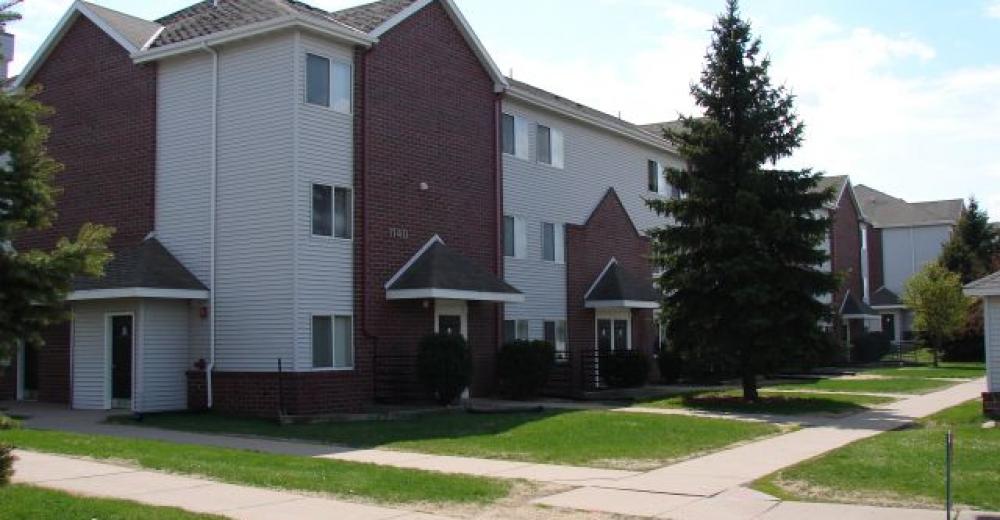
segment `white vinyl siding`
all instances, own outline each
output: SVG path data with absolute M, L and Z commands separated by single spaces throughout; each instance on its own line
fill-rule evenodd
M 184 56 L 162 60 L 157 65 L 157 101 L 156 190 L 155 218 L 157 238 L 176 258 L 207 286 L 210 284 L 210 246 L 211 142 L 212 82 L 212 58 L 206 53 L 191 53 Z
M 345 113 L 299 102 L 305 94 L 304 74 L 296 74 L 301 80 L 296 86 L 297 95 L 290 97 L 288 102 L 294 102 L 296 143 L 295 148 L 296 218 L 294 246 L 298 253 L 295 264 L 295 336 L 296 352 L 293 368 L 299 370 L 312 370 L 311 318 L 315 315 L 353 315 L 353 240 L 345 240 L 353 235 L 353 208 L 354 150 L 353 117 Z M 333 187 L 334 238 L 313 236 L 311 228 L 311 187 L 314 183 Z M 308 52 L 330 57 L 336 62 L 350 63 L 354 55 L 352 48 L 303 34 L 299 40 L 300 56 Z M 338 209 L 338 190 L 342 192 L 341 199 L 345 199 L 351 207 Z M 342 216 L 340 226 L 336 217 L 339 212 Z
M 927 263 L 934 261 L 939 257 L 944 244 L 949 239 L 951 232 L 951 227 L 947 225 L 933 226 L 894 228 L 882 228 L 882 248 L 884 279 L 885 286 L 897 294 L 901 294 L 907 280 L 922 269 Z
M 517 101 L 504 100 L 503 111 L 515 117 L 560 130 L 567 145 L 562 169 L 554 169 L 536 162 L 520 160 L 509 155 L 503 155 L 503 201 L 505 215 L 517 215 L 524 218 L 527 236 L 540 238 L 542 222 L 582 225 L 606 194 L 609 187 L 613 187 L 640 233 L 667 221 L 647 208 L 645 200 L 650 196 L 646 174 L 647 161 L 651 159 L 664 166 L 683 167 L 680 159 L 661 150 L 635 142 L 618 135 Z M 566 264 L 542 260 L 542 240 L 529 239 L 524 260 L 504 262 L 504 280 L 525 293 L 526 302 L 505 304 L 505 319 L 531 319 L 530 336 L 536 338 L 543 337 L 543 322 L 538 318 L 566 316 Z M 536 143 L 534 125 L 529 125 L 528 144 Z M 529 151 L 527 156 L 532 157 L 535 151 Z
M 135 372 L 137 381 L 133 407 L 138 412 L 152 412 L 187 409 L 187 385 L 186 372 L 190 366 L 188 362 L 190 337 L 188 325 L 188 302 L 183 300 L 156 300 L 149 299 L 140 301 L 136 324 L 141 333 L 142 340 Z

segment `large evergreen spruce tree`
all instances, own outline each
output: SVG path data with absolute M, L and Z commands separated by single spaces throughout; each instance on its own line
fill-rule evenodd
M 682 130 L 664 132 L 677 146 L 687 168 L 667 170 L 667 180 L 685 195 L 671 200 L 649 200 L 650 208 L 672 219 L 673 224 L 653 230 L 654 261 L 664 270 L 659 283 L 666 293 L 661 310 L 671 346 L 686 359 L 708 359 L 742 376 L 745 401 L 757 401 L 757 375 L 779 367 L 822 343 L 821 321 L 828 318 L 830 307 L 818 299 L 836 290 L 836 277 L 820 267 L 829 258 L 821 246 L 831 227 L 823 207 L 833 194 L 817 190 L 819 175 L 808 171 L 782 171 L 766 168 L 794 151 L 801 143 L 803 128 L 794 111 L 793 98 L 783 87 L 771 86 L 768 58 L 761 56 L 761 42 L 752 35 L 750 24 L 741 18 L 737 0 L 729 0 L 725 11 L 717 20 L 700 83 L 692 86 L 692 93 L 705 117 L 682 119 Z
M 990 273 L 995 256 L 1000 253 L 1000 237 L 990 223 L 988 214 L 972 196 L 967 209 L 960 218 L 954 231 L 942 251 L 940 261 L 949 270 L 960 275 L 962 283 L 969 283 Z

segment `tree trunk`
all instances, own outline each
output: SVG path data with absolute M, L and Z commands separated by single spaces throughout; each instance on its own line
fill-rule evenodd
M 752 369 L 745 367 L 743 371 L 742 383 L 743 389 L 743 398 L 745 402 L 757 402 L 759 398 L 756 375 Z

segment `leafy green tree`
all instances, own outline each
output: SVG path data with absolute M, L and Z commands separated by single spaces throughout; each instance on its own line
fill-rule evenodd
M 971 196 L 967 210 L 961 216 L 951 237 L 942 250 L 940 261 L 949 270 L 959 274 L 963 283 L 968 283 L 991 273 L 994 258 L 1000 251 L 1000 239 L 995 228 L 990 224 L 988 215 L 975 198 Z
M 963 286 L 959 275 L 950 271 L 937 261 L 929 264 L 907 281 L 902 296 L 903 302 L 915 313 L 914 328 L 922 333 L 933 353 L 935 366 L 938 365 L 939 354 L 945 342 L 955 336 L 961 329 L 965 323 L 967 311 L 971 302 L 963 293 Z
M 65 298 L 71 287 L 72 278 L 77 275 L 98 276 L 103 275 L 103 267 L 110 257 L 106 244 L 113 232 L 111 228 L 89 224 L 82 226 L 75 241 L 62 237 L 52 251 L 31 250 L 17 251 L 17 235 L 26 231 L 43 229 L 50 226 L 56 217 L 54 199 L 58 192 L 51 182 L 62 166 L 48 155 L 45 148 L 48 131 L 38 120 L 49 111 L 32 98 L 32 94 L 12 94 L 0 92 L 0 357 L 7 358 L 20 339 L 34 348 L 42 344 L 41 330 L 66 318 Z
M 772 86 L 768 71 L 771 62 L 761 55 L 761 41 L 752 35 L 750 24 L 741 18 L 737 1 L 731 0 L 712 28 L 713 36 L 699 84 L 690 89 L 705 117 L 683 117 L 681 131 L 665 131 L 665 136 L 674 142 L 687 165 L 685 169 L 669 168 L 666 179 L 685 195 L 676 198 L 649 200 L 648 205 L 659 214 L 671 217 L 673 224 L 652 230 L 654 262 L 663 270 L 659 285 L 667 290 L 661 307 L 672 347 L 686 359 L 712 360 L 742 376 L 744 400 L 758 400 L 757 375 L 778 368 L 807 349 L 820 348 L 823 335 L 818 324 L 829 316 L 830 307 L 818 300 L 821 295 L 832 293 L 837 288 L 837 278 L 820 267 L 829 257 L 820 247 L 831 226 L 823 207 L 833 192 L 817 190 L 819 175 L 808 171 L 785 171 L 765 168 L 791 153 L 801 144 L 803 127 L 794 110 L 793 97 L 782 87 Z

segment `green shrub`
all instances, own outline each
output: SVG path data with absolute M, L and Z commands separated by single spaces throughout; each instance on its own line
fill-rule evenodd
M 12 452 L 13 446 L 8 444 L 0 443 L 0 488 L 8 484 L 14 472 L 13 466 L 16 459 Z
M 632 350 L 620 350 L 611 352 L 601 359 L 601 372 L 604 380 L 611 388 L 629 388 L 641 386 L 647 383 L 650 367 L 649 357 L 643 352 Z
M 423 337 L 420 342 L 417 362 L 419 379 L 434 396 L 435 400 L 441 404 L 450 404 L 455 402 L 469 384 L 471 373 L 471 357 L 469 348 L 464 338 L 459 335 L 443 334 L 430 334 Z
M 15 419 L 9 417 L 2 414 L 0 414 L 0 430 L 16 429 L 20 427 L 20 422 Z
M 661 379 L 665 384 L 676 384 L 680 379 L 683 372 L 682 359 L 680 355 L 665 347 L 660 349 L 657 355 L 657 362 Z
M 503 395 L 515 399 L 524 399 L 536 396 L 548 380 L 555 362 L 555 351 L 553 346 L 548 342 L 537 340 L 532 341 L 522 340 L 517 340 L 503 345 L 498 355 L 498 364 L 497 368 L 500 390 Z
M 852 361 L 859 363 L 868 363 L 878 361 L 891 352 L 891 342 L 887 335 L 880 332 L 869 332 L 853 340 Z

